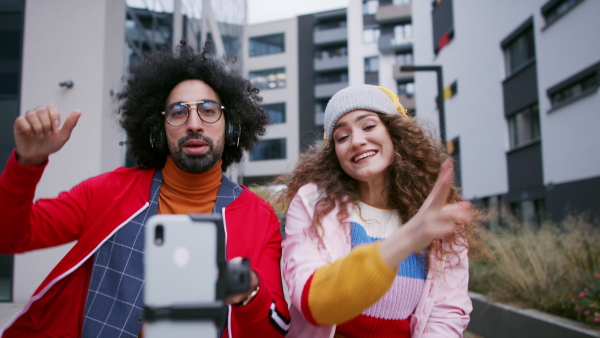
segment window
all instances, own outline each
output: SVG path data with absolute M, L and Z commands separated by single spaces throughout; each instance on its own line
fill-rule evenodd
M 271 123 L 274 124 L 285 123 L 286 121 L 286 107 L 285 103 L 275 103 L 271 104 L 266 104 L 262 106 L 270 117 Z
M 378 41 L 380 35 L 380 31 L 379 28 L 373 27 L 365 27 L 363 31 L 363 43 L 373 43 Z
M 272 69 L 257 71 L 251 71 L 249 74 L 250 81 L 256 88 L 261 89 L 267 89 L 286 88 L 286 77 L 285 68 L 276 68 Z
M 517 35 L 512 41 L 503 46 L 505 55 L 506 73 L 507 77 L 513 74 L 528 64 L 535 58 L 535 51 L 533 27 L 531 26 Z
M 376 14 L 378 6 L 379 6 L 379 0 L 363 0 L 363 15 L 371 15 Z
M 151 5 L 144 3 L 139 7 L 127 6 L 125 29 L 125 33 L 129 57 L 128 64 L 132 66 L 139 64 L 144 58 L 144 53 L 158 49 L 172 49 L 173 17 L 172 13 L 158 12 L 151 9 Z M 200 47 L 200 33 L 194 38 Z
M 21 57 L 23 26 L 23 12 L 11 12 L 0 13 L 0 22 L 2 22 L 2 26 L 0 29 L 0 55 L 0 94 L 5 95 L 15 96 L 19 95 L 20 89 Z
M 402 5 L 409 4 L 413 1 L 411 0 L 393 0 L 392 3 L 394 5 Z
M 432 22 L 433 44 L 433 48 L 436 55 L 452 41 L 454 36 L 453 9 L 453 0 L 434 0 L 432 3 Z
M 344 46 L 338 46 L 322 48 L 316 50 L 315 55 L 315 59 L 326 59 L 330 58 L 335 57 L 347 56 L 347 46 L 343 45 Z
M 415 94 L 415 89 L 414 82 L 399 82 L 398 85 L 398 95 L 401 96 L 406 96 L 411 97 Z
M 541 199 L 537 199 L 535 200 L 525 200 L 518 202 L 510 204 L 511 209 L 516 218 L 528 226 L 534 226 L 539 227 L 544 219 L 546 213 L 545 200 Z
M 412 65 L 414 62 L 413 57 L 413 53 L 411 52 L 407 52 L 403 53 L 397 53 L 395 57 L 395 61 L 396 65 L 402 66 L 403 65 Z
M 510 147 L 512 149 L 516 148 L 534 141 L 539 140 L 540 136 L 540 130 L 538 106 L 536 103 L 535 105 L 520 111 L 508 118 L 509 127 Z
M 586 78 L 580 81 L 553 94 L 551 97 L 552 106 L 554 107 L 562 103 L 575 98 L 583 95 L 588 92 L 592 91 L 598 87 L 598 78 L 594 75 Z
M 0 1 L 0 49 L 0 164 L 0 171 L 4 169 L 4 165 L 14 147 L 13 126 L 15 120 L 19 115 L 19 107 L 21 99 L 20 86 L 20 81 L 22 73 L 22 52 L 24 23 L 25 1 Z M 0 255 L 0 302 L 12 302 L 13 288 L 13 264 L 14 260 L 13 255 Z
M 250 38 L 249 43 L 249 57 L 281 53 L 285 52 L 284 34 L 282 33 L 270 35 Z
M 581 2 L 583 0 L 550 0 L 542 7 L 541 12 L 545 19 L 547 25 L 551 24 L 557 20 L 562 16 Z
M 327 105 L 330 99 L 331 98 L 326 98 L 328 99 L 317 99 L 315 103 L 315 113 L 324 113 Z
M 558 108 L 596 91 L 600 84 L 600 62 L 598 62 L 547 90 L 547 94 L 551 102 L 552 108 Z
M 450 98 L 454 97 L 457 93 L 457 80 L 454 80 L 449 86 L 444 88 L 443 90 L 443 94 L 444 100 L 450 99 Z
M 348 73 L 344 71 L 345 72 L 339 72 L 325 73 L 317 75 L 316 79 L 315 80 L 316 84 L 324 84 L 335 83 L 348 82 Z
M 241 46 L 240 45 L 240 39 L 236 36 L 226 35 L 222 35 L 223 44 L 224 44 L 225 53 L 228 55 L 240 55 L 239 50 Z
M 364 59 L 364 69 L 365 73 L 379 72 L 379 57 L 377 56 L 372 56 L 374 57 L 369 57 Z
M 392 45 L 399 45 L 404 44 L 413 40 L 413 30 L 412 23 L 405 23 L 407 24 L 402 24 L 394 26 L 394 34 L 392 42 Z
M 286 158 L 286 139 L 284 138 L 277 139 L 263 140 L 255 147 L 250 156 L 250 161 L 273 160 Z
M 0 255 L 0 302 L 11 302 L 12 300 L 13 264 L 13 255 Z

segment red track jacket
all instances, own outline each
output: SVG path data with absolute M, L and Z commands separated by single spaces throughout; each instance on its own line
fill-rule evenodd
M 6 254 L 17 253 L 64 244 L 73 241 L 78 241 L 40 285 L 24 308 L 4 329 L 1 337 L 77 337 L 81 335 L 83 315 L 93 259 L 90 259 L 103 242 L 136 214 L 148 207 L 151 182 L 155 170 L 136 168 L 120 168 L 85 181 L 52 199 L 41 199 L 33 203 L 35 188 L 41 177 L 45 166 L 24 166 L 17 162 L 14 150 L 0 178 L 0 253 Z M 277 337 L 285 335 L 281 330 L 287 325 L 289 316 L 287 304 L 284 298 L 280 271 L 281 239 L 278 219 L 272 208 L 264 201 L 244 187 L 243 193 L 225 209 L 224 218 L 227 234 L 227 259 L 239 256 L 248 258 L 260 281 L 260 290 L 252 302 L 245 307 L 232 306 L 229 323 L 223 337 L 228 337 L 230 330 L 233 337 Z

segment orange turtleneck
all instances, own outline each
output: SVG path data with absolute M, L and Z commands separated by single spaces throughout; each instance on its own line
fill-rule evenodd
M 158 214 L 176 214 L 199 213 L 212 213 L 222 178 L 222 159 L 214 167 L 206 172 L 197 174 L 187 173 L 178 168 L 171 158 L 167 157 L 166 163 L 162 171 L 163 175 L 163 183 L 160 189 L 158 208 Z

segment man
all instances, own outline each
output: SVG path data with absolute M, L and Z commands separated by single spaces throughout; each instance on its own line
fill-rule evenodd
M 52 199 L 42 199 L 32 204 L 37 183 L 51 154 L 61 149 L 67 141 L 81 114 L 78 110 L 72 112 L 61 127 L 58 107 L 52 104 L 29 111 L 14 122 L 16 147 L 0 177 L 0 209 L 3 219 L 0 225 L 0 252 L 16 253 L 78 241 L 39 286 L 23 310 L 5 328 L 1 337 L 75 337 L 137 337 L 142 331 L 144 222 L 153 214 L 222 213 L 227 239 L 226 258 L 244 257 L 250 260 L 251 292 L 227 297 L 228 314 L 223 336 L 283 336 L 289 325 L 289 315 L 283 293 L 280 272 L 281 238 L 277 216 L 269 205 L 246 188 L 230 181 L 222 174 L 232 162 L 240 162 L 244 150 L 250 150 L 264 133 L 268 117 L 260 106 L 258 91 L 244 78 L 228 71 L 226 62 L 212 58 L 206 50 L 199 55 L 183 42 L 176 54 L 165 51 L 149 54 L 140 65 L 131 69 L 123 91 L 119 94 L 121 123 L 126 132 L 129 155 L 137 161 L 139 167 L 118 169 L 85 181 Z

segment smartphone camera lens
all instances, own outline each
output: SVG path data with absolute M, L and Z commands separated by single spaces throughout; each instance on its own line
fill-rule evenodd
M 155 228 L 155 244 L 160 246 L 161 245 L 164 243 L 164 227 L 161 225 L 157 225 Z

